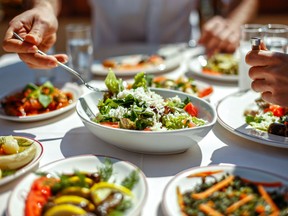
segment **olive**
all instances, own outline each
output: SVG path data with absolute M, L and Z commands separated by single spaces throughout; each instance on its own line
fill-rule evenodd
M 288 130 L 286 126 L 287 125 L 285 125 L 281 123 L 273 123 L 269 125 L 268 129 L 268 133 L 270 133 L 276 135 L 283 136 L 287 137 L 288 135 Z

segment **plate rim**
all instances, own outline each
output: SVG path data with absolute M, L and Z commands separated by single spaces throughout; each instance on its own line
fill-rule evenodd
M 237 130 L 230 125 L 221 118 L 221 115 L 219 115 L 219 111 L 221 103 L 229 98 L 234 96 L 234 95 L 246 93 L 247 93 L 253 90 L 247 89 L 249 90 L 241 90 L 228 95 L 220 100 L 218 102 L 216 106 L 217 120 L 223 127 L 232 133 L 236 135 L 251 141 L 255 142 L 259 144 L 263 144 L 269 146 L 284 148 L 288 148 L 288 141 L 287 143 L 276 140 L 273 141 L 273 140 L 266 139 L 251 135 L 243 133 Z M 268 133 L 266 132 L 262 131 L 264 132 L 262 133 Z M 242 122 L 245 123 L 246 125 L 246 122 Z M 257 129 L 252 129 L 255 130 Z
M 44 148 L 40 141 L 37 140 L 29 137 L 15 135 L 15 136 L 13 134 L 13 137 L 17 137 L 28 139 L 33 141 L 33 144 L 37 145 L 36 148 L 36 152 L 34 157 L 30 162 L 19 169 L 13 174 L 8 176 L 1 179 L 0 180 L 0 186 L 4 185 L 10 182 L 11 181 L 13 181 L 25 174 L 34 168 L 40 161 L 43 156 L 44 152 Z
M 118 162 L 123 162 L 123 163 L 133 167 L 134 170 L 138 170 L 140 174 L 142 177 L 145 188 L 145 192 L 142 203 L 140 203 L 144 206 L 146 204 L 148 196 L 149 190 L 147 179 L 146 175 L 145 174 L 140 167 L 137 166 L 131 162 L 127 160 L 122 159 L 112 156 L 103 155 L 99 154 L 80 154 L 82 155 L 77 155 L 52 161 L 43 166 L 36 170 L 40 171 L 50 169 L 60 163 L 66 160 L 73 160 L 79 158 L 79 159 L 84 158 L 88 158 L 92 157 L 99 158 L 99 157 L 105 159 L 105 158 L 109 158 Z M 6 215 L 12 216 L 9 209 L 10 204 L 13 197 L 14 193 L 16 193 L 16 189 L 22 184 L 25 179 L 32 178 L 33 173 L 28 174 L 30 175 L 25 176 L 16 186 L 12 191 L 8 199 L 6 211 L 5 210 Z M 137 207 L 134 212 L 138 213 L 137 212 Z M 141 212 L 143 208 L 141 208 L 139 212 Z
M 180 52 L 179 55 L 170 58 L 166 60 L 165 59 L 163 63 L 151 67 L 143 68 L 135 70 L 136 69 L 126 70 L 121 71 L 114 69 L 112 69 L 114 72 L 116 76 L 133 76 L 140 72 L 145 71 L 145 73 L 150 74 L 155 74 L 162 73 L 166 71 L 173 70 L 179 67 L 181 62 L 181 58 L 182 54 Z M 96 75 L 100 75 L 105 76 L 107 75 L 109 69 L 103 67 L 100 60 L 98 60 L 93 62 L 91 72 Z M 134 54 L 133 54 L 113 56 L 105 58 L 106 59 L 115 59 L 127 57 L 132 56 L 149 56 L 149 54 L 142 54 L 136 53 Z M 100 67 L 96 70 L 95 67 Z
M 166 215 L 169 215 L 168 209 L 165 197 L 167 197 L 167 194 L 169 189 L 174 182 L 179 178 L 186 173 L 190 173 L 199 169 L 199 171 L 209 170 L 215 168 L 215 169 L 220 168 L 218 169 L 222 168 L 230 170 L 238 168 L 238 169 L 254 171 L 260 173 L 266 174 L 275 178 L 281 179 L 288 187 L 288 177 L 283 176 L 266 170 L 255 167 L 247 166 L 232 164 L 208 164 L 210 165 L 192 167 L 181 171 L 174 176 L 169 181 L 166 185 L 162 194 L 161 205 L 162 212 Z
M 31 122 L 43 120 L 51 118 L 73 109 L 75 107 L 79 97 L 83 94 L 83 92 L 82 88 L 75 83 L 69 82 L 59 83 L 63 84 L 63 88 L 60 89 L 64 89 L 67 88 L 71 89 L 73 85 L 73 91 L 70 91 L 73 95 L 74 98 L 72 103 L 66 106 L 59 109 L 55 110 L 45 113 L 35 115 L 27 116 L 10 116 L 5 114 L 3 109 L 0 105 L 0 111 L 1 109 L 0 115 L 0 119 L 8 120 L 16 122 Z M 24 88 L 27 84 L 19 88 L 12 90 L 8 90 L 0 94 L 1 98 L 0 97 L 0 101 L 5 97 Z M 57 81 L 55 84 L 52 85 L 57 85 Z

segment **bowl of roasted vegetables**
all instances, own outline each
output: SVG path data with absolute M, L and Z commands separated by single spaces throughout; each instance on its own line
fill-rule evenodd
M 164 215 L 171 215 L 175 216 L 180 215 L 231 215 L 288 215 L 288 179 L 266 171 L 250 168 L 234 166 L 214 165 L 215 166 L 199 167 L 193 168 L 183 171 L 175 176 L 168 184 L 164 190 L 162 202 L 162 208 Z
M 156 154 L 162 154 L 182 152 L 199 142 L 211 129 L 216 121 L 216 116 L 214 107 L 206 101 L 200 98 L 180 92 L 166 89 L 148 88 L 146 83 L 145 74 L 141 73 L 137 74 L 131 87 L 127 89 L 122 84 L 122 80 L 117 78 L 111 70 L 105 80 L 109 92 L 104 94 L 99 92 L 92 92 L 82 96 L 78 101 L 76 107 L 76 111 L 86 127 L 99 138 L 108 143 L 127 150 L 138 152 Z
M 54 162 L 43 167 L 36 172 L 29 175 L 20 182 L 13 191 L 8 204 L 7 215 L 16 216 L 22 216 L 59 215 L 85 215 L 89 216 L 124 215 L 132 216 L 140 214 L 147 197 L 147 184 L 146 179 L 141 170 L 131 163 L 114 158 L 102 156 L 88 155 L 79 155 L 81 156 L 71 157 Z M 17 202 L 17 208 L 14 207 Z
M 33 169 L 38 165 L 39 161 L 42 156 L 43 152 L 43 148 L 41 144 L 37 141 L 27 137 L 8 135 L 10 136 L 0 136 L 0 185 L 7 183 L 11 181 Z
M 77 100 L 82 93 L 81 88 L 77 84 L 71 83 L 65 83 L 53 84 L 48 81 L 41 85 L 37 85 L 33 83 L 29 83 L 23 87 L 19 89 L 9 92 L 5 93 L 1 95 L 0 106 L 0 118 L 8 120 L 17 121 L 34 121 L 46 119 L 58 115 L 71 109 L 75 107 Z

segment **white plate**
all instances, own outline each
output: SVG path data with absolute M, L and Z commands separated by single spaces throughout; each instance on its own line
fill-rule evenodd
M 72 103 L 67 106 L 60 109 L 56 110 L 46 113 L 36 115 L 28 116 L 10 116 L 5 113 L 3 108 L 0 105 L 0 119 L 2 119 L 20 122 L 29 122 L 42 120 L 57 116 L 74 108 L 76 104 L 77 100 L 82 94 L 83 93 L 81 87 L 74 83 L 65 83 L 61 88 L 61 90 L 65 91 L 70 92 L 73 94 L 73 103 Z M 17 92 L 17 91 L 21 91 L 22 88 L 16 90 L 4 93 L 0 95 L 0 98 L 4 98 L 4 97 Z M 57 84 L 54 85 L 57 87 Z
M 212 165 L 214 166 L 199 167 L 193 168 L 183 171 L 178 174 L 169 182 L 164 191 L 163 195 L 162 204 L 162 208 L 164 215 L 173 216 L 182 215 L 177 201 L 176 189 L 178 185 L 181 193 L 193 189 L 194 186 L 201 183 L 201 178 L 185 178 L 190 175 L 206 171 L 216 171 L 221 170 L 225 171 L 214 176 L 219 177 L 226 173 L 237 175 L 246 178 L 252 181 L 265 182 L 282 182 L 286 186 L 288 186 L 288 179 L 268 172 L 252 168 L 234 166 L 232 165 Z
M 60 173 L 71 173 L 76 170 L 90 172 L 96 172 L 99 167 L 103 166 L 105 159 L 108 158 L 112 161 L 113 165 L 113 173 L 109 181 L 120 183 L 130 172 L 135 170 L 139 170 L 139 181 L 136 186 L 132 191 L 135 196 L 136 200 L 132 208 L 127 211 L 127 215 L 132 216 L 140 214 L 142 208 L 146 201 L 148 193 L 148 188 L 146 178 L 142 171 L 134 165 L 126 161 L 122 161 L 115 158 L 108 157 L 104 156 L 86 155 L 81 155 L 79 156 L 71 157 L 54 162 L 42 167 L 37 171 L 43 172 L 47 172 L 56 175 Z M 32 184 L 35 179 L 40 177 L 32 172 L 22 180 L 16 187 L 12 192 L 8 203 L 7 212 L 6 212 L 8 216 L 20 216 L 24 215 L 25 200 Z M 17 208 L 15 208 L 15 203 L 17 203 Z
M 35 145 L 36 149 L 36 152 L 33 160 L 31 161 L 23 167 L 19 169 L 13 174 L 6 177 L 0 179 L 0 186 L 10 182 L 23 175 L 30 171 L 38 165 L 40 159 L 41 159 L 43 152 L 43 148 L 42 144 L 38 141 L 31 139 L 27 137 L 22 137 L 24 138 L 31 141 Z M 18 135 L 17 137 L 19 137 Z
M 170 57 L 167 57 L 161 64 L 157 65 L 148 65 L 144 67 L 129 70 L 129 69 L 122 70 L 113 69 L 114 72 L 116 76 L 133 76 L 140 72 L 144 72 L 148 74 L 161 73 L 167 71 L 172 70 L 176 68 L 180 65 L 181 57 L 180 52 L 179 55 L 174 55 Z M 109 69 L 104 67 L 101 63 L 102 62 L 96 62 L 92 67 L 92 73 L 98 75 L 107 75 Z M 109 59 L 119 62 L 123 61 L 123 59 L 127 59 L 140 58 L 148 55 L 138 54 L 134 54 L 136 55 L 126 55 L 108 58 Z
M 243 116 L 245 110 L 255 104 L 255 100 L 261 96 L 259 94 L 251 90 L 249 91 L 241 91 L 230 95 L 221 100 L 218 104 L 216 109 L 219 123 L 225 128 L 237 135 L 252 141 L 267 145 L 284 148 L 288 148 L 288 138 L 276 135 L 270 134 L 269 133 L 257 130 L 250 127 L 246 124 L 244 114 Z
M 196 75 L 200 77 L 210 79 L 210 80 L 223 81 L 235 82 L 238 81 L 238 75 L 215 75 L 207 74 L 202 72 L 202 67 L 200 63 L 200 58 L 204 57 L 205 59 L 204 55 L 196 55 L 198 56 L 193 56 L 192 58 L 188 60 L 188 68 L 191 74 Z

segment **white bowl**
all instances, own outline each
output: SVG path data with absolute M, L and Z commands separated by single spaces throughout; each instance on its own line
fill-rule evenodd
M 213 175 L 218 179 L 226 173 L 236 175 L 249 180 L 256 182 L 278 183 L 280 182 L 288 188 L 288 179 L 284 177 L 278 176 L 272 173 L 257 169 L 232 165 L 210 165 L 212 166 L 196 167 L 185 170 L 179 173 L 174 177 L 170 181 L 166 186 L 163 194 L 161 208 L 162 206 L 163 215 L 170 216 L 179 216 L 183 215 L 180 209 L 177 198 L 176 188 L 179 187 L 181 193 L 184 193 L 186 191 L 191 191 L 197 184 L 201 184 L 203 178 L 187 178 L 187 176 L 194 174 L 203 172 L 216 171 L 224 171 Z M 271 189 L 276 189 L 272 187 Z
M 147 199 L 148 192 L 148 188 L 146 178 L 143 172 L 136 166 L 129 162 L 110 157 L 93 155 L 80 155 L 78 156 L 72 157 L 56 161 L 44 166 L 37 171 L 40 172 L 47 172 L 53 176 L 57 176 L 62 173 L 70 173 L 75 172 L 75 170 L 87 172 L 95 172 L 104 164 L 106 159 L 110 159 L 112 163 L 113 171 L 112 175 L 109 180 L 109 182 L 114 182 L 120 184 L 123 179 L 129 175 L 133 171 L 137 170 L 139 173 L 139 181 L 132 190 L 132 192 L 135 197 L 132 207 L 125 212 L 125 215 L 129 216 L 140 215 L 143 207 Z M 12 192 L 8 204 L 6 214 L 8 216 L 24 216 L 25 202 L 29 191 L 31 186 L 35 179 L 40 177 L 34 173 L 31 173 L 22 180 L 16 187 Z M 17 202 L 17 208 L 14 207 Z
M 165 98 L 177 96 L 183 100 L 187 97 L 191 98 L 192 103 L 197 107 L 199 112 L 198 117 L 207 121 L 207 123 L 203 126 L 191 128 L 166 131 L 140 131 L 106 127 L 92 121 L 94 115 L 99 112 L 97 107 L 98 101 L 103 98 L 103 93 L 99 92 L 91 92 L 80 97 L 76 105 L 76 111 L 86 127 L 95 135 L 104 141 L 120 148 L 139 153 L 156 154 L 170 154 L 183 152 L 203 139 L 212 128 L 216 121 L 217 117 L 215 109 L 211 104 L 204 100 L 178 91 L 162 89 L 150 89 Z

